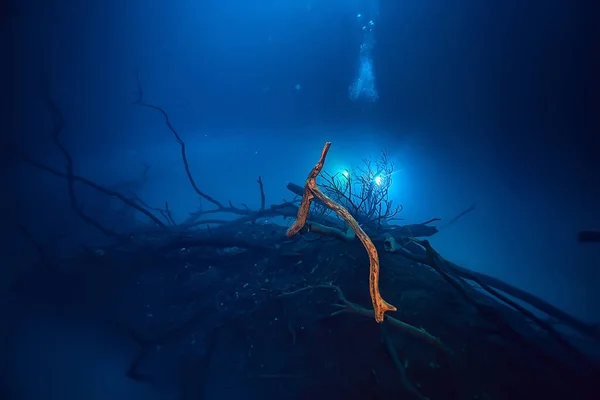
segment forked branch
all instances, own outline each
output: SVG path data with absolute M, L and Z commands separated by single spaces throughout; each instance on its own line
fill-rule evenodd
M 322 170 L 326 159 L 327 154 L 331 146 L 331 142 L 327 142 L 324 147 L 320 158 L 318 162 L 310 172 L 306 180 L 301 203 L 298 210 L 297 219 L 287 232 L 287 237 L 290 238 L 299 233 L 304 227 L 307 221 L 311 203 L 315 197 L 346 221 L 364 246 L 369 256 L 370 262 L 369 288 L 373 306 L 375 320 L 379 323 L 383 321 L 385 312 L 390 311 L 397 311 L 396 307 L 390 304 L 383 299 L 379 291 L 379 275 L 380 269 L 378 253 L 372 241 L 348 211 L 342 206 L 332 200 L 321 191 L 317 185 L 316 179 Z
M 230 202 L 228 207 L 218 200 L 200 189 L 191 171 L 187 157 L 186 144 L 171 122 L 169 115 L 164 108 L 151 103 L 148 103 L 143 100 L 143 90 L 138 71 L 136 75 L 137 89 L 137 99 L 132 103 L 137 105 L 157 111 L 163 116 L 165 124 L 176 140 L 180 147 L 180 152 L 186 174 L 192 187 L 199 197 L 215 205 L 218 208 L 205 211 L 201 210 L 195 213 L 191 213 L 190 217 L 184 224 L 191 224 L 203 215 L 213 213 L 230 213 L 247 216 L 255 213 L 247 207 L 243 209 L 236 207 Z M 260 189 L 261 201 L 260 213 L 265 210 L 265 196 L 262 178 L 259 176 L 257 180 Z

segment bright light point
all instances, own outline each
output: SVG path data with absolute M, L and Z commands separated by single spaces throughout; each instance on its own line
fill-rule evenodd
M 342 172 L 342 175 L 347 178 L 348 176 L 349 178 L 349 172 L 346 170 Z
M 381 176 L 377 176 L 374 181 L 375 181 L 375 184 L 378 185 L 378 186 L 382 184 L 382 178 Z

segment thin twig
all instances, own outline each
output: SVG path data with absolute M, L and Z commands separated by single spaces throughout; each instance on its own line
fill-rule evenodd
M 214 204 L 219 208 L 224 208 L 223 204 L 209 195 L 200 190 L 195 181 L 190 169 L 186 151 L 186 145 L 177 131 L 173 126 L 170 120 L 168 113 L 162 108 L 153 104 L 147 103 L 144 102 L 142 97 L 143 93 L 139 73 L 137 73 L 136 76 L 139 96 L 137 100 L 132 103 L 158 111 L 164 117 L 165 123 L 176 139 L 181 149 L 181 156 L 188 179 L 193 188 L 199 196 Z
M 125 204 L 135 209 L 149 218 L 161 228 L 168 229 L 166 225 L 150 212 L 118 192 L 109 189 L 97 184 L 89 179 L 76 175 L 72 175 L 71 179 L 82 183 L 90 187 L 111 197 L 117 198 Z M 22 161 L 34 167 L 45 171 L 62 178 L 68 178 L 67 174 L 32 159 L 23 153 L 18 154 Z
M 54 120 L 54 125 L 52 133 L 52 138 L 54 143 L 63 155 L 66 161 L 66 176 L 71 207 L 82 220 L 91 226 L 97 229 L 108 237 L 116 237 L 119 235 L 116 232 L 103 226 L 100 222 L 86 214 L 77 200 L 74 184 L 74 165 L 72 156 L 60 140 L 60 136 L 65 126 L 65 120 L 62 111 L 51 98 L 50 91 L 48 84 L 42 84 L 42 98 L 52 113 Z

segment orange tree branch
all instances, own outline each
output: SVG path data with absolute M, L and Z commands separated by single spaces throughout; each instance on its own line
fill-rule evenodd
M 372 241 L 348 211 L 342 206 L 332 200 L 320 190 L 315 180 L 323 168 L 327 154 L 331 146 L 331 142 L 327 142 L 324 147 L 320 158 L 318 162 L 309 173 L 304 186 L 304 190 L 301 203 L 298 212 L 296 220 L 287 232 L 287 237 L 291 238 L 300 232 L 306 224 L 311 203 L 315 197 L 346 221 L 361 241 L 367 252 L 370 260 L 369 288 L 373 306 L 375 320 L 379 323 L 383 321 L 385 312 L 390 311 L 397 311 L 396 307 L 390 304 L 383 299 L 379 291 L 379 275 L 380 269 L 378 253 Z

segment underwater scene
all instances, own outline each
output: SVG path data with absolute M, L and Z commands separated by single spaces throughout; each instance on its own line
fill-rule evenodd
M 0 400 L 247 400 L 388 399 L 441 400 L 600 399 L 600 55 L 600 3 L 591 1 L 343 0 L 25 0 L 0 4 L 0 223 Z

